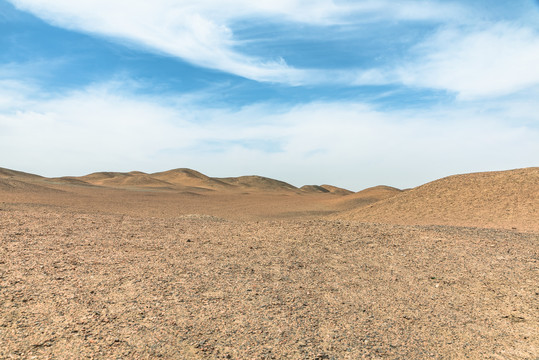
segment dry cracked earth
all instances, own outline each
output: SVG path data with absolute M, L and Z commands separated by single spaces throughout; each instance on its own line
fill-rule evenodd
M 167 216 L 102 211 L 28 202 L 0 201 L 0 359 L 421 359 L 539 359 L 539 329 L 538 233 L 465 227 L 371 224 L 302 216 L 247 219 L 182 214 Z

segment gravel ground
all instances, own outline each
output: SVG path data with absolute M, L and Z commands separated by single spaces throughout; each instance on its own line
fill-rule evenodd
M 158 359 L 539 359 L 539 322 L 538 233 L 441 226 L 403 226 L 309 219 L 253 220 L 226 220 L 213 216 L 190 215 L 159 217 L 112 214 L 41 205 L 0 203 L 0 359 Z

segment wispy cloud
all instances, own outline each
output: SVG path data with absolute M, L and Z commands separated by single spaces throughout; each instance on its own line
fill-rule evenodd
M 405 188 L 453 173 L 531 166 L 537 166 L 539 130 L 537 99 L 539 95 L 539 32 L 533 24 L 495 15 L 480 20 L 464 3 L 433 1 L 368 1 L 292 0 L 254 1 L 241 0 L 201 1 L 10 0 L 14 4 L 57 26 L 106 38 L 121 44 L 184 60 L 200 67 L 215 69 L 262 82 L 277 82 L 289 85 L 309 85 L 300 88 L 257 83 L 188 66 L 171 66 L 158 78 L 152 70 L 160 65 L 150 55 L 142 62 L 128 60 L 108 72 L 104 81 L 101 73 L 87 78 L 96 83 L 63 84 L 57 75 L 47 79 L 47 71 L 55 66 L 58 74 L 66 60 L 53 51 L 38 63 L 18 63 L 6 56 L 0 67 L 0 150 L 2 166 L 48 175 L 80 174 L 102 170 L 162 170 L 181 166 L 192 167 L 215 176 L 260 174 L 286 180 L 298 185 L 313 181 L 330 183 L 354 189 L 384 183 Z M 245 42 L 258 39 L 234 35 L 234 27 L 255 28 L 258 20 L 266 37 L 275 26 L 286 25 L 286 29 L 316 29 L 303 45 L 318 47 L 311 53 L 324 55 L 319 68 L 295 68 L 279 57 L 284 38 L 276 39 L 274 53 L 265 45 L 249 47 Z M 173 73 L 178 69 L 204 75 L 200 86 L 185 86 L 184 73 Z M 366 49 L 361 68 L 341 59 L 348 54 L 356 55 Z M 343 33 L 338 46 L 326 45 L 334 40 L 327 32 Z M 289 45 L 297 59 L 303 55 L 292 39 Z M 109 58 L 123 60 L 122 56 L 105 58 L 95 66 L 107 68 Z M 383 36 L 373 31 L 387 26 Z M 385 41 L 389 35 L 399 37 L 396 41 Z M 343 51 L 334 58 L 330 51 Z M 373 37 L 367 46 L 360 42 Z M 76 71 L 86 70 L 79 62 Z M 406 35 L 396 33 L 405 28 Z
M 197 66 L 215 69 L 258 81 L 283 83 L 290 85 L 310 85 L 333 84 L 352 86 L 394 84 L 444 90 L 455 93 L 462 99 L 509 94 L 539 83 L 539 33 L 531 27 L 493 20 L 483 21 L 473 12 L 475 7 L 466 7 L 463 3 L 413 0 L 397 2 L 389 1 L 275 0 L 267 1 L 225 0 L 217 2 L 208 0 L 192 1 L 158 0 L 154 1 L 66 0 L 9 0 L 19 8 L 28 11 L 57 26 L 98 35 L 182 59 Z M 420 43 L 410 43 L 410 48 L 403 53 L 387 53 L 386 64 L 378 68 L 373 61 L 368 68 L 352 68 L 340 69 L 337 65 L 330 69 L 304 69 L 291 66 L 279 55 L 272 58 L 246 54 L 241 51 L 242 43 L 234 36 L 233 25 L 240 20 L 255 23 L 259 20 L 271 21 L 275 24 L 288 23 L 306 24 L 322 27 L 346 24 L 353 34 L 355 26 L 396 20 L 415 21 L 430 21 L 439 29 Z
M 271 81 L 295 84 L 306 76 L 299 70 L 291 68 L 281 59 L 262 59 L 242 54 L 234 50 L 236 43 L 228 23 L 232 17 L 251 15 L 266 11 L 276 15 L 280 13 L 291 14 L 297 9 L 297 2 L 268 2 L 254 3 L 243 1 L 214 2 L 202 1 L 194 3 L 165 0 L 151 2 L 143 1 L 74 1 L 58 0 L 45 2 L 36 0 L 17 0 L 13 3 L 21 9 L 29 11 L 55 25 L 129 42 L 161 53 L 178 57 L 196 65 L 220 70 L 260 81 Z M 313 19 L 321 17 L 316 13 L 324 13 L 323 9 L 331 7 L 331 1 L 319 1 L 309 8 Z
M 489 96 L 497 96 L 510 94 L 539 84 L 539 32 L 532 29 L 507 23 L 481 25 L 474 28 L 461 28 L 443 29 L 424 42 L 416 46 L 413 52 L 416 57 L 412 63 L 401 68 L 398 75 L 401 82 L 408 85 L 446 90 L 457 93 L 461 99 L 468 99 Z
M 335 77 L 342 79 L 338 74 L 324 76 L 320 71 L 294 68 L 281 57 L 269 58 L 247 55 L 238 50 L 242 45 L 234 36 L 232 24 L 240 20 L 257 21 L 261 19 L 270 19 L 276 23 L 287 22 L 323 26 L 377 22 L 383 19 L 426 20 L 438 21 L 449 18 L 460 18 L 461 10 L 457 5 L 434 1 L 405 1 L 397 3 L 390 1 L 343 1 L 337 2 L 330 0 L 267 0 L 261 1 L 231 0 L 215 1 L 203 0 L 194 2 L 165 0 L 148 1 L 68 0 L 11 0 L 18 8 L 28 11 L 57 26 L 99 35 L 140 46 L 168 55 L 177 57 L 199 66 L 215 69 L 259 81 L 284 83 L 292 85 L 323 83 Z

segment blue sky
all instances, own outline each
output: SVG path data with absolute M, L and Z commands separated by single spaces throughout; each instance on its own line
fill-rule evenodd
M 51 176 L 78 175 L 104 170 L 152 172 L 187 166 L 212 176 L 265 175 L 298 185 L 328 183 L 356 190 L 380 184 L 407 188 L 456 173 L 539 166 L 539 2 L 530 0 L 502 1 L 271 0 L 128 1 L 122 0 L 0 0 L 0 166 Z

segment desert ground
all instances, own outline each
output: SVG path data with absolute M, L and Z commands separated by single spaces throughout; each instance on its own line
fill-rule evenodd
M 380 186 L 355 192 L 329 185 L 309 185 L 299 188 L 277 180 L 256 176 L 217 179 L 186 168 L 156 173 L 96 173 L 80 177 L 46 178 L 0 167 L 0 359 L 464 359 L 539 359 L 539 168 L 451 176 L 408 190 Z

